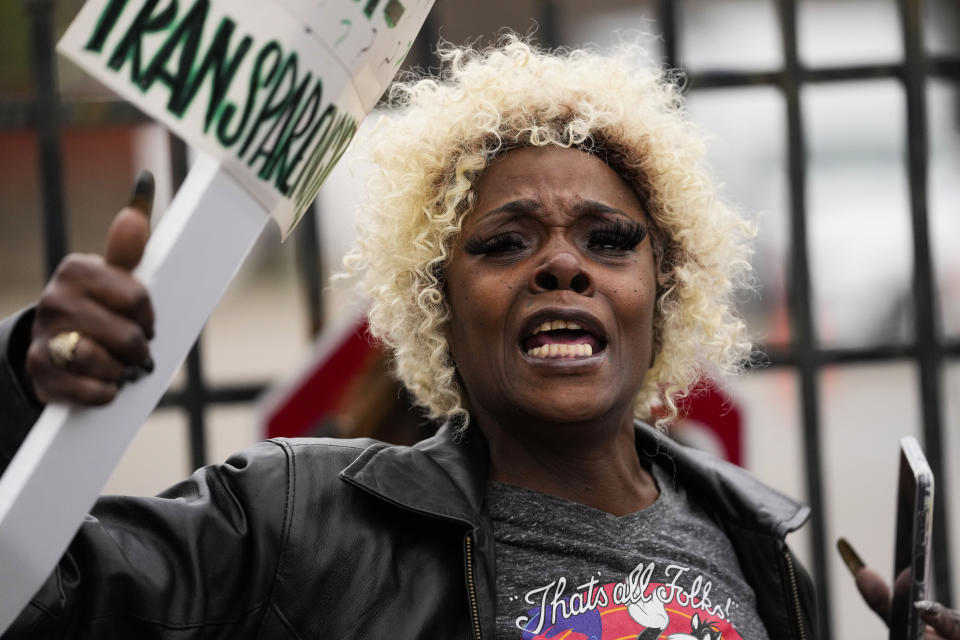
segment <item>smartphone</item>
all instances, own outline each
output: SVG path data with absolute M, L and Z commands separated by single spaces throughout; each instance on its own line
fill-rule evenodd
M 898 487 L 896 545 L 894 563 L 893 595 L 891 611 L 889 640 L 922 640 L 925 625 L 914 605 L 917 600 L 928 599 L 927 584 L 930 566 L 930 547 L 933 510 L 934 478 L 924 455 L 916 439 L 912 437 L 904 437 L 900 444 L 900 461 Z

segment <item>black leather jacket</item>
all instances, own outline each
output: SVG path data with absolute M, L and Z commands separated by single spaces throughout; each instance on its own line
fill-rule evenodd
M 484 507 L 488 455 L 483 438 L 474 431 L 458 444 L 445 429 L 414 447 L 401 447 L 370 440 L 280 439 L 259 444 L 230 458 L 225 464 L 205 468 L 155 498 L 108 497 L 100 499 L 53 574 L 4 638 L 394 638 L 495 638 L 494 545 L 491 521 Z M 744 575 L 757 594 L 759 612 L 772 639 L 815 638 L 814 592 L 809 579 L 786 548 L 783 537 L 806 521 L 808 509 L 763 485 L 745 471 L 676 444 L 647 425 L 637 423 L 637 450 L 667 450 L 679 482 L 713 511 L 735 547 Z M 5 440 L 0 441 L 0 470 L 6 465 L 15 443 L 36 417 L 36 407 L 25 401 L 6 358 L 0 364 L 0 417 Z M 0 328 L 0 353 L 5 354 L 9 326 Z

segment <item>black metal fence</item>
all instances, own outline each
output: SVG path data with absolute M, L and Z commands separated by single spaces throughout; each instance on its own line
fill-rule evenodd
M 812 570 L 817 585 L 823 637 L 830 638 L 831 620 L 827 557 L 830 544 L 827 533 L 820 424 L 820 400 L 817 385 L 818 371 L 827 366 L 912 359 L 919 371 L 923 445 L 935 477 L 944 478 L 944 455 L 942 379 L 944 359 L 960 356 L 960 340 L 943 340 L 937 332 L 935 292 L 927 204 L 928 131 L 926 121 L 926 81 L 933 76 L 960 82 L 960 58 L 935 58 L 924 53 L 920 0 L 897 0 L 905 58 L 898 64 L 806 68 L 800 62 L 798 51 L 798 0 L 778 0 L 777 5 L 784 65 L 777 72 L 749 73 L 725 70 L 688 74 L 690 91 L 724 87 L 773 86 L 784 94 L 786 109 L 790 213 L 788 303 L 792 338 L 788 349 L 768 350 L 770 366 L 789 367 L 797 372 L 803 428 L 807 498 L 813 511 Z M 819 347 L 814 329 L 807 233 L 807 163 L 800 91 L 806 85 L 817 83 L 852 82 L 890 77 L 902 83 L 906 97 L 908 167 L 913 256 L 912 278 L 914 339 L 913 344 L 831 349 Z M 934 588 L 940 602 L 952 603 L 948 522 L 948 493 L 942 483 L 935 494 L 933 542 L 935 558 Z M 660 0 L 659 8 L 668 64 L 678 66 L 677 5 L 670 0 Z
M 929 77 L 960 82 L 960 57 L 933 57 L 925 53 L 921 25 L 921 3 L 917 0 L 897 0 L 905 54 L 901 63 L 810 68 L 801 64 L 798 54 L 797 0 L 776 0 L 783 55 L 783 68 L 760 73 L 726 69 L 688 74 L 688 91 L 764 85 L 777 88 L 785 98 L 789 181 L 790 248 L 788 294 L 791 340 L 787 348 L 768 350 L 770 366 L 790 368 L 796 372 L 802 416 L 807 497 L 813 510 L 812 570 L 818 589 L 824 639 L 830 637 L 831 621 L 827 557 L 828 551 L 821 454 L 820 403 L 817 374 L 824 366 L 874 362 L 913 361 L 919 372 L 923 443 L 935 476 L 943 478 L 944 450 L 942 374 L 945 359 L 960 357 L 960 340 L 944 340 L 938 333 L 927 205 L 928 138 L 925 90 Z M 854 348 L 823 348 L 818 345 L 813 319 L 807 233 L 807 161 L 800 90 L 806 85 L 879 79 L 893 78 L 902 84 L 906 97 L 907 141 L 913 248 L 913 343 Z M 66 236 L 59 127 L 81 123 L 89 125 L 145 122 L 145 115 L 121 101 L 105 105 L 92 116 L 78 105 L 58 101 L 52 19 L 55 0 L 23 0 L 30 21 L 34 94 L 32 101 L 0 101 L 0 128 L 28 127 L 36 131 L 40 154 L 45 260 L 48 275 L 70 245 Z M 196 467 L 206 463 L 205 412 L 212 405 L 251 402 L 263 391 L 265 384 L 211 386 L 204 379 L 200 341 L 189 354 L 184 389 L 167 393 L 160 406 L 181 408 L 189 417 L 191 463 Z M 318 331 L 322 322 L 318 248 L 315 216 L 306 216 L 297 233 L 297 248 L 309 303 L 312 330 Z M 934 568 L 935 591 L 939 600 L 949 605 L 953 601 L 950 576 L 947 491 L 942 483 L 936 494 L 933 542 L 937 561 Z M 657 0 L 658 30 L 662 32 L 666 63 L 679 68 L 678 2 Z M 562 5 L 548 0 L 539 2 L 539 39 L 546 45 L 556 44 Z M 424 67 L 432 58 L 431 44 L 438 32 L 438 25 L 429 19 L 412 53 Z M 186 175 L 187 161 L 184 144 L 173 140 L 171 163 L 176 184 Z

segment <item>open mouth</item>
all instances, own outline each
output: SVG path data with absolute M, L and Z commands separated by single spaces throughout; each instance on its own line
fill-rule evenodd
M 599 333 L 586 327 L 580 322 L 556 318 L 539 321 L 521 342 L 521 347 L 524 353 L 531 357 L 542 359 L 569 359 L 586 358 L 601 352 L 607 344 Z

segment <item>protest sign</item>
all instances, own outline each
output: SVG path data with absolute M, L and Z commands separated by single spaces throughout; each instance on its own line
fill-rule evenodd
M 133 436 L 159 400 L 217 302 L 269 220 L 276 220 L 285 236 L 289 233 L 390 81 L 425 18 L 432 0 L 88 0 L 62 39 L 59 51 L 200 150 L 199 158 L 159 224 L 134 274 L 146 285 L 154 304 L 156 337 L 150 345 L 156 367 L 151 375 L 125 387 L 111 404 L 96 409 L 48 405 L 0 479 L 0 635 L 10 625 L 51 572 Z
M 203 152 L 217 159 L 276 218 L 285 237 L 314 198 L 322 183 L 351 140 L 360 121 L 370 112 L 396 71 L 431 6 L 433 0 L 289 0 L 256 1 L 192 0 L 88 0 L 57 46 L 63 54 Z

